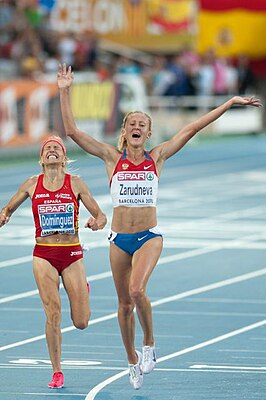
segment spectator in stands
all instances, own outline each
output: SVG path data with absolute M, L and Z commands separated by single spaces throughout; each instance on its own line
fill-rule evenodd
M 232 59 L 228 57 L 229 58 L 225 58 L 226 70 L 226 74 L 225 78 L 226 84 L 226 93 L 230 95 L 234 95 L 233 94 L 238 92 L 238 87 L 237 89 L 238 83 L 238 75 L 237 70 L 233 63 Z
M 59 37 L 57 46 L 58 54 L 59 52 L 61 62 L 66 62 L 67 59 L 71 65 L 75 63 L 75 56 L 76 48 L 77 44 L 73 33 L 65 32 L 67 33 L 63 33 L 59 34 Z
M 203 54 L 199 67 L 197 77 L 197 94 L 201 96 L 209 96 L 213 94 L 214 88 L 214 79 L 215 75 L 214 66 L 214 54 L 212 50 L 209 50 L 209 51 L 204 54 Z
M 89 31 L 85 31 L 76 35 L 76 44 L 74 56 L 74 69 L 78 71 L 86 70 L 95 68 L 95 63 L 97 59 L 97 49 L 98 43 L 96 37 L 93 33 Z
M 150 67 L 149 71 L 149 75 L 147 79 L 148 90 L 151 95 L 156 96 L 160 96 L 164 95 L 167 89 L 170 85 L 174 83 L 175 79 L 175 74 L 167 69 L 167 61 L 166 57 L 161 55 L 154 56 L 154 64 Z
M 181 96 L 190 95 L 191 93 L 191 84 L 190 79 L 187 73 L 185 66 L 183 62 L 182 55 L 180 54 L 181 55 L 174 56 L 172 60 L 171 59 L 167 67 L 168 71 L 170 71 L 173 75 L 174 79 L 173 83 L 170 84 L 166 90 L 164 94 L 166 96 Z
M 226 88 L 227 80 L 226 82 L 227 76 L 226 77 L 227 71 L 227 67 L 225 59 L 221 57 L 216 57 L 215 61 L 214 62 L 214 94 L 217 95 L 223 95 L 227 94 L 227 86 Z
M 237 67 L 238 83 L 238 93 L 241 94 L 251 93 L 254 91 L 255 87 L 255 78 L 251 68 L 250 69 L 250 65 L 249 58 L 245 55 L 241 55 L 238 59 Z
M 124 56 L 120 56 L 117 61 L 116 67 L 116 71 L 117 73 L 130 74 L 137 74 L 137 75 L 141 74 L 142 70 L 139 64 L 128 57 Z

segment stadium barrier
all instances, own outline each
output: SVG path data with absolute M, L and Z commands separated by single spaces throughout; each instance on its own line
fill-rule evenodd
M 195 96 L 177 97 L 147 97 L 144 81 L 136 75 L 116 75 L 112 81 L 100 81 L 96 75 L 92 73 L 75 74 L 75 81 L 71 91 L 71 99 L 74 117 L 80 129 L 89 132 L 99 139 L 114 140 L 119 132 L 123 117 L 127 111 L 142 110 L 150 113 L 153 119 L 153 125 L 156 133 L 153 137 L 153 141 L 166 137 L 171 136 L 182 127 L 207 111 L 220 104 L 228 98 L 217 96 L 199 97 Z M 65 137 L 60 108 L 57 86 L 53 78 L 52 83 L 48 78 L 45 82 L 17 81 L 0 82 L 0 148 L 7 148 L 39 144 L 47 135 L 56 134 Z M 261 133 L 263 129 L 263 110 L 250 107 L 234 107 L 218 120 L 207 128 L 203 133 L 214 135 L 229 134 Z

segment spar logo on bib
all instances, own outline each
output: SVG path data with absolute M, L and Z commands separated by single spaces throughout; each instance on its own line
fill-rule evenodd
M 74 208 L 74 206 L 71 202 L 70 204 L 67 204 L 66 211 L 69 212 L 73 212 Z
M 146 173 L 144 172 L 119 172 L 117 175 L 118 182 L 119 181 L 144 181 Z
M 146 173 L 146 178 L 148 181 L 152 181 L 154 178 L 154 173 L 153 172 L 150 172 Z
M 38 205 L 38 209 L 40 225 L 42 230 L 41 235 L 42 236 L 50 235 L 56 232 L 64 234 L 75 234 L 74 223 L 74 203 L 66 203 L 64 204 L 46 204 Z

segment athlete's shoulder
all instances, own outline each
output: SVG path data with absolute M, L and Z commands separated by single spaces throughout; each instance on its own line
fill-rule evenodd
M 38 181 L 39 175 L 35 175 L 30 177 L 21 185 L 20 190 L 22 192 L 28 193 L 31 196 L 34 191 Z
M 83 179 L 78 175 L 68 174 L 70 180 L 73 185 L 73 183 L 76 184 L 80 182 L 83 182 Z
M 70 175 L 71 183 L 72 190 L 74 190 L 74 192 L 78 192 L 84 191 L 85 188 L 87 188 L 87 186 L 85 182 L 80 176 L 76 175 Z
M 31 186 L 36 184 L 40 176 L 41 175 L 35 175 L 30 177 L 24 182 L 23 186 L 24 185 L 27 186 Z

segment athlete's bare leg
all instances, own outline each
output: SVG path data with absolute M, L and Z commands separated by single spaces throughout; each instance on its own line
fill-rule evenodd
M 133 311 L 136 303 L 137 312 L 144 334 L 144 344 L 151 345 L 154 343 L 152 322 L 152 315 L 150 302 L 145 293 L 148 280 L 157 262 L 162 250 L 162 237 L 156 237 L 146 242 L 132 257 L 112 243 L 110 246 L 110 258 L 113 275 L 119 301 L 118 318 L 123 341 L 127 354 L 129 363 L 134 364 L 138 361 L 135 351 L 135 320 Z
M 113 277 L 118 297 L 118 318 L 123 342 L 127 353 L 128 361 L 131 365 L 137 363 L 137 357 L 135 351 L 135 327 L 134 304 L 129 294 L 129 286 L 131 271 L 132 270 L 131 263 L 132 257 L 114 244 L 110 242 L 110 259 Z
M 86 276 L 83 259 L 80 259 L 75 262 L 62 271 L 62 277 L 63 283 L 69 298 L 71 312 L 71 316 L 74 326 L 79 329 L 84 329 L 88 326 L 88 322 L 90 317 L 90 308 L 89 299 Z
M 61 330 L 61 302 L 59 294 L 59 276 L 57 270 L 47 261 L 38 257 L 33 257 L 33 272 L 43 305 L 46 316 L 46 337 L 49 353 L 53 368 L 53 372 L 61 371 L 61 345 L 62 341 Z
M 134 301 L 136 305 L 136 309 L 140 323 L 142 327 L 144 335 L 143 340 L 143 345 L 153 346 L 154 344 L 153 328 L 151 304 L 146 294 L 146 287 L 149 279 L 159 259 L 162 249 L 162 237 L 157 237 L 147 241 L 139 250 L 134 253 L 132 261 L 132 272 L 131 274 L 129 292 L 130 290 L 130 296 Z

